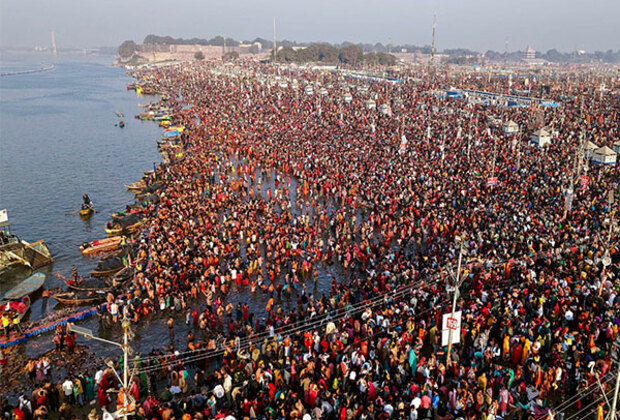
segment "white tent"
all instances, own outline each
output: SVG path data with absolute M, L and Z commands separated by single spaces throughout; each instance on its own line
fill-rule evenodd
M 620 140 L 617 140 L 613 145 L 613 149 L 616 153 L 620 153 Z
M 511 134 L 518 133 L 519 131 L 519 125 L 513 121 L 509 121 L 505 123 L 504 122 L 503 129 L 504 133 L 507 134 Z
M 590 141 L 587 141 L 584 148 L 584 154 L 586 158 L 591 158 L 595 150 L 596 150 L 600 147 Z
M 371 110 L 376 108 L 376 102 L 372 99 L 370 99 L 366 101 L 366 105 L 367 109 Z
M 608 147 L 604 146 L 594 151 L 592 158 L 593 163 L 608 165 L 612 165 L 616 164 L 617 157 L 617 153 Z
M 546 145 L 551 143 L 551 138 L 549 132 L 543 129 L 541 129 L 536 131 L 532 134 L 531 141 L 540 147 L 544 147 Z

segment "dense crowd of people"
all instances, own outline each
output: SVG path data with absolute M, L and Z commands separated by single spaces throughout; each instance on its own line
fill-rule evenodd
M 620 326 L 617 295 L 620 255 L 614 222 L 620 177 L 618 166 L 593 166 L 581 152 L 586 141 L 612 147 L 619 134 L 617 95 L 599 95 L 591 78 L 571 71 L 510 78 L 480 77 L 475 72 L 419 71 L 400 75 L 402 83 L 348 78 L 339 73 L 282 68 L 249 63 L 230 66 L 202 63 L 135 71 L 137 83 L 167 95 L 174 125 L 185 127 L 177 153 L 152 176 L 163 184 L 157 205 L 142 235 L 132 243 L 137 274 L 101 307 L 115 325 L 125 316 L 138 326 L 150 314 L 172 309 L 185 314 L 188 336 L 176 338 L 174 317 L 167 322 L 170 346 L 131 361 L 132 384 L 123 391 L 111 367 L 94 379 L 91 392 L 73 404 L 96 399 L 109 413 L 129 405 L 137 418 L 152 419 L 457 419 L 545 419 L 565 413 L 565 420 L 606 413 L 598 382 L 609 393 L 614 386 L 616 342 Z M 467 98 L 447 99 L 437 89 L 452 86 L 503 93 L 528 90 L 533 97 L 543 87 L 560 107 L 506 107 L 502 102 L 481 104 Z M 442 316 L 458 310 L 463 314 L 449 355 L 444 336 Z M 246 290 L 265 297 L 266 308 L 252 308 L 248 302 L 230 303 L 231 296 Z M 532 131 L 544 127 L 554 134 L 551 144 L 543 148 L 529 142 Z M 518 124 L 521 132 L 507 135 L 502 127 L 509 120 Z M 451 306 L 458 281 L 456 307 Z

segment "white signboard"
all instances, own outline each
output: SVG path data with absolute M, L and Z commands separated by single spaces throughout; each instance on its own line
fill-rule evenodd
M 8 221 L 8 214 L 6 209 L 1 209 L 0 212 L 0 223 L 3 223 Z
M 453 318 L 451 313 L 443 314 L 442 319 L 442 347 L 448 346 L 449 338 L 449 334 L 452 329 L 452 344 L 456 344 L 460 342 L 460 337 L 461 321 L 462 311 L 456 311 Z

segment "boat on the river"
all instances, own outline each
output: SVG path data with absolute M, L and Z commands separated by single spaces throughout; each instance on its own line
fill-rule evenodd
M 103 279 L 105 284 L 110 287 L 114 287 L 120 284 L 124 283 L 128 280 L 133 277 L 135 271 L 134 267 L 128 266 L 117 272 L 114 276 Z
M 4 300 L 18 300 L 24 297 L 29 296 L 37 291 L 42 287 L 44 283 L 46 278 L 45 274 L 41 273 L 35 273 L 21 282 L 16 286 L 9 290 L 2 298 Z
M 113 275 L 121 270 L 125 267 L 125 263 L 124 258 L 126 256 L 126 252 L 121 252 L 114 255 L 110 256 L 100 260 L 96 268 L 89 273 L 94 277 L 108 277 Z
M 15 269 L 23 268 L 32 271 L 54 261 L 49 250 L 42 239 L 33 243 L 29 243 L 21 239 L 16 235 L 11 233 L 9 229 L 9 224 L 6 209 L 0 210 L 0 276 Z
M 7 313 L 10 320 L 14 319 L 16 317 L 21 321 L 28 311 L 30 309 L 31 303 L 29 296 L 26 296 L 18 300 L 0 302 L 0 317 Z
M 125 228 L 117 226 L 110 228 L 105 229 L 107 236 L 129 235 L 136 232 L 138 229 L 144 225 L 144 221 L 140 221 L 140 222 L 130 225 Z
M 142 179 L 140 180 L 135 182 L 131 184 L 126 184 L 125 187 L 130 191 L 140 191 L 146 187 L 146 184 L 144 180 Z
M 106 292 L 110 291 L 113 288 L 108 286 L 103 287 L 99 287 L 95 286 L 91 287 L 83 285 L 83 282 L 76 284 L 70 281 L 63 276 L 58 275 L 63 281 L 68 288 L 74 290 L 84 292 L 95 292 L 99 291 Z
M 99 292 L 93 292 L 89 293 L 84 296 L 80 295 L 75 292 L 57 292 L 52 294 L 53 298 L 60 303 L 67 306 L 84 306 L 99 303 L 105 300 L 106 296 L 106 292 L 103 291 Z
M 118 110 L 114 112 L 116 113 L 115 114 L 120 118 L 124 118 L 124 117 L 123 113 Z
M 123 267 L 124 266 L 119 266 L 121 267 L 116 267 L 108 269 L 103 269 L 99 270 L 97 269 L 90 272 L 90 274 L 94 277 L 109 277 L 120 271 Z
M 93 208 L 91 207 L 87 207 L 82 209 L 79 211 L 81 217 L 83 218 L 87 218 L 91 216 L 94 212 Z
M 93 256 L 100 253 L 113 251 L 117 249 L 121 243 L 122 237 L 120 236 L 115 236 L 113 237 L 97 240 L 82 244 L 80 248 L 81 253 L 86 256 Z
M 135 232 L 145 223 L 146 219 L 142 219 L 137 215 L 132 213 L 127 216 L 120 219 L 115 220 L 115 223 L 111 226 L 107 226 L 105 230 L 108 236 L 115 236 L 123 234 L 125 235 L 130 234 Z
M 123 128 L 125 127 L 125 125 L 124 121 L 121 120 L 118 124 L 118 127 Z

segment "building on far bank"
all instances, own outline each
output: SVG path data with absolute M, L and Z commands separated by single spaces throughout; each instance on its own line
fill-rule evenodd
M 529 44 L 525 51 L 523 57 L 523 59 L 527 60 L 531 60 L 536 58 L 536 52 Z

